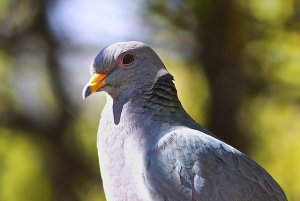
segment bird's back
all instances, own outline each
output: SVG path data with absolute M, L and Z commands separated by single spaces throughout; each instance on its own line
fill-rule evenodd
M 153 194 L 157 197 L 161 197 L 162 200 L 185 200 L 202 201 L 206 200 L 221 201 L 243 200 L 248 201 L 253 200 L 276 201 L 283 201 L 287 200 L 283 191 L 273 178 L 261 167 L 255 162 L 247 156 L 239 151 L 223 142 L 201 132 L 193 129 L 183 127 L 174 130 L 166 134 L 158 140 L 154 148 L 148 153 L 147 162 L 146 181 Z

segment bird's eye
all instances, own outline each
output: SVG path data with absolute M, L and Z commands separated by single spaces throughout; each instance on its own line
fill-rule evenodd
M 124 56 L 122 60 L 122 64 L 127 66 L 132 64 L 133 63 L 135 59 L 133 55 L 131 54 L 128 54 L 124 55 Z

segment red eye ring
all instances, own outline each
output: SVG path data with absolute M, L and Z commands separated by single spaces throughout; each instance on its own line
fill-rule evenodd
M 122 59 L 122 64 L 126 66 L 128 66 L 134 63 L 135 59 L 134 55 L 130 54 L 125 54 Z

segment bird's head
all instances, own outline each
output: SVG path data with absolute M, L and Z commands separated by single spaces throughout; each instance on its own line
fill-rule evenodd
M 156 53 L 147 45 L 141 42 L 133 41 L 128 42 L 120 42 L 112 44 L 103 49 L 96 57 L 93 65 L 91 68 L 92 77 L 83 90 L 82 95 L 84 99 L 95 92 L 106 91 L 111 97 L 115 98 L 121 95 L 130 97 L 132 93 L 146 86 L 150 86 L 155 83 L 156 79 L 161 75 L 168 73 L 164 65 Z

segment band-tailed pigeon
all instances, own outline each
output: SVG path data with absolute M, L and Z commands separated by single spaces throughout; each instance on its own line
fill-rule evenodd
M 97 143 L 102 178 L 107 201 L 123 200 L 134 201 L 243 201 L 286 201 L 287 199 L 283 191 L 273 178 L 260 166 L 246 155 L 215 137 L 208 131 L 192 119 L 183 108 L 177 96 L 177 92 L 173 83 L 173 79 L 156 53 L 144 43 L 132 41 L 115 43 L 103 49 L 96 57 L 91 69 L 93 77 L 83 90 L 83 99 L 95 92 L 104 91 L 108 93 L 106 105 L 102 113 L 99 127 Z

